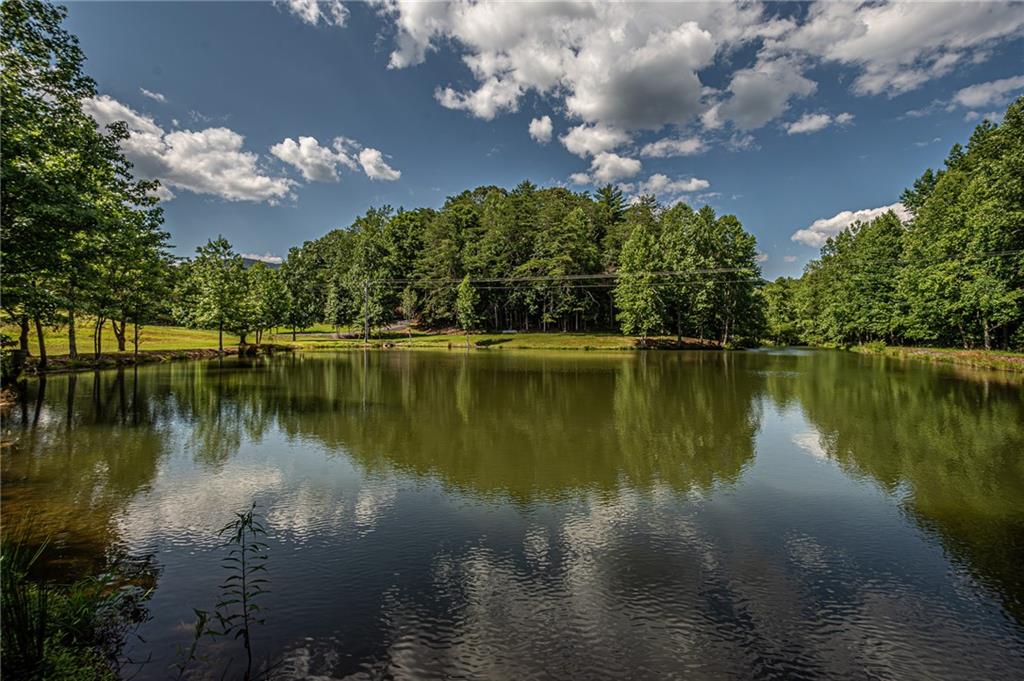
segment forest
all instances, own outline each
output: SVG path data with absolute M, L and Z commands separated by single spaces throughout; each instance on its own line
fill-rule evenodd
M 865 224 L 854 224 L 829 240 L 799 279 L 781 278 L 764 286 L 762 293 L 767 324 L 766 338 L 778 343 L 845 346 L 872 342 L 950 347 L 1024 349 L 1024 98 L 1018 98 L 1008 109 L 1000 125 L 985 121 L 977 126 L 965 147 L 955 143 L 940 170 L 927 169 L 900 197 L 912 218 L 904 224 L 891 212 Z
M 97 95 L 96 83 L 82 72 L 85 58 L 74 36 L 63 29 L 64 8 L 36 0 L 2 4 L 2 201 L 2 311 L 19 338 L 4 340 L 28 353 L 30 333 L 37 335 L 41 369 L 46 367 L 45 329 L 65 329 L 71 358 L 79 356 L 76 319 L 90 317 L 92 354 L 99 356 L 107 323 L 121 351 L 138 347 L 140 327 L 146 324 L 178 324 L 221 332 L 257 343 L 268 329 L 302 330 L 316 324 L 361 328 L 365 336 L 400 319 L 434 330 L 613 331 L 640 337 L 667 335 L 732 347 L 765 343 L 845 346 L 870 342 L 1015 349 L 1024 348 L 1024 98 L 1012 103 L 1001 124 L 982 122 L 964 147 L 955 144 L 941 170 L 926 170 L 901 197 L 912 218 L 904 224 L 893 213 L 850 227 L 829 240 L 799 279 L 762 280 L 756 241 L 736 217 L 681 203 L 661 206 L 653 195 L 628 198 L 612 184 L 591 193 L 523 182 L 511 189 L 485 185 L 448 198 L 440 208 L 371 208 L 349 225 L 291 249 L 280 268 L 259 263 L 249 268 L 223 237 L 212 239 L 189 259 L 174 258 L 156 194 L 158 182 L 136 180 L 120 148 L 130 133 L 122 122 L 101 129 L 83 110 L 81 100 Z

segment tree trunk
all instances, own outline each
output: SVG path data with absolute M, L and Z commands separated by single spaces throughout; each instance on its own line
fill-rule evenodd
M 45 370 L 47 366 L 47 356 L 44 336 L 43 327 L 39 318 L 35 316 L 34 321 L 38 339 L 39 351 L 39 362 L 38 366 L 40 370 Z
M 118 319 L 111 319 L 111 325 L 117 342 L 118 352 L 125 352 L 126 348 L 126 340 L 125 336 L 126 320 L 122 319 L 119 326 Z
M 30 355 L 29 342 L 29 319 L 27 315 L 23 314 L 20 318 L 19 323 L 20 330 L 19 341 L 19 346 L 26 356 Z
M 219 334 L 219 352 L 223 354 L 223 321 L 221 321 L 218 328 Z
M 292 331 L 292 341 L 295 342 L 296 342 L 296 329 L 294 325 L 293 324 Z
M 74 306 L 70 306 L 67 311 L 68 313 L 68 336 L 69 350 L 68 354 L 71 359 L 77 359 L 78 356 L 77 347 L 75 311 Z
M 137 320 L 133 324 L 134 329 L 133 340 L 133 355 L 137 361 L 139 350 L 139 324 Z
M 987 318 L 983 318 L 982 321 L 983 332 L 984 346 L 985 350 L 991 350 L 991 341 L 990 326 Z
M 98 360 L 100 358 L 102 350 L 102 331 L 106 320 L 102 318 L 97 318 L 94 329 L 94 358 Z

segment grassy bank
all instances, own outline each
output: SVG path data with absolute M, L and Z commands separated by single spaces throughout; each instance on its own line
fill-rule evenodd
M 646 340 L 614 333 L 554 333 L 532 332 L 506 334 L 498 333 L 433 333 L 404 329 L 375 333 L 370 340 L 370 347 L 381 349 L 443 349 L 469 347 L 476 349 L 608 351 L 627 351 L 641 349 L 719 349 L 718 343 L 689 338 L 678 344 L 674 336 L 651 337 Z M 142 363 L 186 359 L 201 359 L 217 356 L 217 332 L 166 326 L 149 326 L 142 329 L 138 361 Z M 135 362 L 130 342 L 125 353 L 118 352 L 115 339 L 109 328 L 105 329 L 102 356 L 97 360 L 92 357 L 92 320 L 83 320 L 78 323 L 79 360 L 68 359 L 67 329 L 46 329 L 44 337 L 49 359 L 49 373 L 119 365 Z M 294 342 L 290 330 L 265 334 L 264 345 L 278 348 L 317 351 L 342 350 L 359 348 L 365 346 L 357 329 L 342 329 L 339 334 L 329 327 L 318 326 L 297 332 Z M 225 334 L 225 352 L 237 352 L 237 336 Z M 38 343 L 34 332 L 30 338 L 30 366 L 38 356 Z M 10 337 L 17 336 L 17 329 L 7 324 L 1 330 Z
M 651 337 L 645 342 L 638 338 L 614 333 L 559 333 L 527 332 L 511 334 L 476 333 L 467 335 L 459 333 L 396 333 L 379 334 L 371 339 L 370 346 L 380 348 L 413 349 L 444 349 L 470 346 L 475 349 L 611 351 L 626 351 L 647 348 L 670 349 L 717 349 L 718 345 L 711 342 L 700 343 L 697 339 L 684 339 L 683 344 L 677 344 L 675 337 Z M 302 334 L 293 345 L 296 349 L 309 350 L 325 350 L 348 349 L 364 346 L 361 338 L 338 338 L 329 333 L 317 334 Z M 274 339 L 279 342 L 290 341 L 290 337 L 279 336 Z
M 527 332 L 506 334 L 498 333 L 430 333 L 416 330 L 401 329 L 374 333 L 369 346 L 381 349 L 443 349 L 469 346 L 475 349 L 516 350 L 627 351 L 641 349 L 719 349 L 718 343 L 685 337 L 680 345 L 673 336 L 650 337 L 643 343 L 639 338 L 610 332 L 582 333 Z M 217 355 L 218 332 L 171 326 L 146 326 L 141 331 L 140 362 L 166 361 L 176 359 L 199 359 Z M 855 352 L 1005 371 L 1024 372 L 1024 353 L 915 347 L 855 346 Z M 53 372 L 97 366 L 109 366 L 132 361 L 131 344 L 126 353 L 118 353 L 114 336 L 108 327 L 104 333 L 102 358 L 97 363 L 92 360 L 92 320 L 84 319 L 78 324 L 80 361 L 67 360 L 68 345 L 66 329 L 47 329 L 45 338 Z M 297 332 L 294 342 L 290 330 L 266 335 L 264 341 L 281 349 L 292 348 L 299 350 L 343 350 L 364 347 L 358 329 L 343 329 L 337 334 L 332 328 L 320 325 Z M 225 333 L 225 351 L 236 352 L 238 337 Z M 34 332 L 29 343 L 32 356 L 38 356 L 38 345 Z M 6 324 L 1 330 L 13 338 L 18 329 Z
M 216 331 L 190 329 L 176 326 L 143 326 L 140 331 L 140 351 L 178 351 L 218 348 L 218 335 Z M 44 338 L 48 355 L 53 356 L 68 355 L 68 339 L 66 327 L 58 329 L 48 328 L 44 330 Z M 92 355 L 94 323 L 92 319 L 82 318 L 76 325 L 77 347 L 81 355 Z M 102 348 L 103 354 L 115 354 L 117 350 L 116 339 L 109 323 L 103 328 Z M 30 353 L 37 357 L 39 352 L 37 337 L 33 327 L 29 336 Z M 19 334 L 17 327 L 8 324 L 2 326 L 1 331 L 15 340 Z M 132 329 L 129 327 L 126 348 L 130 353 L 132 347 Z M 225 333 L 225 345 L 234 344 L 238 338 Z
M 855 346 L 850 350 L 867 354 L 878 354 L 903 359 L 911 359 L 964 366 L 974 368 L 1016 372 L 1024 372 L 1024 353 L 1018 353 L 1002 351 L 971 350 L 940 348 L 929 348 L 890 346 L 881 347 L 867 346 Z

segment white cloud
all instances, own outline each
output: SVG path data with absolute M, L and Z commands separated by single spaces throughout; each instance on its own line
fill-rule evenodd
M 283 0 L 282 4 L 284 4 L 292 14 L 298 17 L 304 22 L 314 26 L 322 22 L 327 25 L 333 25 L 339 27 L 344 27 L 349 16 L 349 11 L 340 0 Z
M 532 119 L 529 125 L 529 136 L 541 144 L 547 144 L 552 139 L 553 131 L 553 125 L 550 116 L 545 115 L 541 117 Z
M 982 113 L 977 111 L 969 111 L 964 116 L 964 120 L 968 122 L 973 122 L 979 120 L 984 119 L 996 124 L 1000 124 L 1005 116 L 1005 112 L 997 111 L 991 111 L 986 113 Z
M 438 88 L 437 99 L 446 107 L 464 109 L 486 120 L 504 111 L 515 111 L 522 96 L 531 91 L 558 99 L 569 117 L 626 130 L 649 129 L 687 122 L 703 110 L 698 72 L 712 64 L 717 52 L 751 41 L 764 34 L 777 34 L 780 24 L 765 18 L 760 5 L 736 6 L 724 3 L 662 5 L 576 2 L 552 3 L 433 3 L 397 0 L 384 0 L 378 4 L 379 12 L 393 22 L 396 30 L 389 68 L 404 68 L 423 62 L 429 51 L 449 47 L 461 53 L 475 80 L 475 86 L 462 92 L 451 87 Z
M 645 181 L 638 184 L 637 189 L 637 194 L 650 194 L 667 196 L 700 191 L 710 187 L 710 183 L 706 180 L 697 178 L 682 178 L 672 179 L 662 173 L 654 173 Z
M 167 99 L 163 94 L 157 92 L 151 91 L 145 88 L 140 87 L 140 91 L 143 95 L 160 103 L 166 103 Z
M 623 178 L 631 177 L 639 172 L 642 166 L 639 160 L 620 156 L 609 152 L 600 152 L 593 157 L 589 173 L 577 172 L 569 176 L 570 182 L 577 185 L 594 184 L 607 184 Z M 624 185 L 625 189 L 629 190 L 632 185 Z
M 762 263 L 767 262 L 769 258 L 768 254 L 759 251 L 755 258 L 758 263 Z
M 816 114 L 805 114 L 795 121 L 786 126 L 787 133 L 790 135 L 816 132 L 822 130 L 832 124 L 843 125 L 851 123 L 854 117 L 851 113 L 841 113 L 833 117 L 830 114 L 822 113 Z
M 487 120 L 518 109 L 527 93 L 551 100 L 569 121 L 621 131 L 626 137 L 638 131 L 687 126 L 699 120 L 709 130 L 731 125 L 742 132 L 756 129 L 786 113 L 793 101 L 814 95 L 818 86 L 807 74 L 822 63 L 838 64 L 853 72 L 852 91 L 864 95 L 896 95 L 944 75 L 963 64 L 985 62 L 999 45 L 1024 33 L 1024 14 L 1016 3 L 819 2 L 804 13 L 781 11 L 763 3 L 425 2 L 414 0 L 377 0 L 376 9 L 394 28 L 388 68 L 407 68 L 423 62 L 431 51 L 448 50 L 461 57 L 471 76 L 470 86 L 439 83 L 434 95 L 442 105 Z M 728 84 L 724 91 L 709 89 L 699 77 L 713 67 L 725 72 Z M 573 152 L 585 157 L 617 149 L 617 145 Z M 739 61 L 755 50 L 751 63 Z M 832 123 L 848 123 L 836 116 Z
M 182 189 L 201 194 L 212 194 L 231 201 L 247 201 L 275 203 L 289 195 L 295 183 L 287 178 L 273 176 L 260 167 L 258 154 L 244 150 L 244 137 L 228 128 L 214 127 L 198 131 L 184 130 L 165 131 L 151 119 L 105 95 L 83 101 L 83 109 L 102 126 L 120 120 L 126 122 L 132 135 L 121 144 L 126 156 L 133 164 L 136 174 L 147 179 L 159 179 L 166 188 Z
M 754 67 L 740 70 L 734 73 L 728 89 L 731 96 L 717 105 L 705 115 L 705 125 L 712 128 L 720 126 L 722 120 L 728 120 L 742 130 L 749 130 L 759 128 L 786 111 L 792 98 L 809 96 L 817 90 L 817 84 L 801 74 L 802 67 L 798 62 L 788 59 L 759 60 Z
M 704 142 L 698 137 L 691 137 L 687 138 L 663 138 L 644 145 L 640 152 L 640 156 L 647 157 L 662 158 L 695 155 L 703 152 L 707 148 Z
M 631 177 L 639 172 L 641 168 L 641 162 L 635 159 L 624 157 L 608 152 L 601 152 L 593 158 L 591 166 L 591 175 L 595 181 L 602 183 L 612 182 L 621 178 Z
M 953 97 L 954 102 L 966 108 L 978 108 L 988 106 L 1005 104 L 1008 100 L 1010 95 L 1024 88 L 1024 75 L 980 83 L 960 89 Z
M 359 162 L 362 167 L 365 174 L 372 180 L 393 181 L 398 180 L 401 176 L 401 172 L 390 167 L 384 159 L 383 155 L 379 150 L 372 148 L 364 148 L 360 150 L 358 157 Z
M 766 40 L 764 53 L 790 56 L 797 53 L 858 68 L 860 73 L 853 83 L 854 93 L 896 95 L 916 88 L 930 80 L 944 75 L 966 58 L 976 63 L 987 59 L 994 44 L 1020 36 L 1024 26 L 1024 14 L 1016 3 L 962 2 L 907 3 L 902 2 L 819 2 L 810 7 L 807 18 L 794 30 L 775 40 Z
M 486 120 L 491 120 L 500 113 L 516 111 L 522 91 L 518 85 L 512 81 L 490 78 L 477 89 L 470 92 L 459 92 L 450 87 L 437 88 L 435 92 L 435 98 L 445 108 L 468 111 L 477 117 Z
M 580 125 L 570 129 L 567 134 L 561 137 L 561 141 L 568 151 L 580 157 L 592 156 L 611 150 L 628 142 L 631 138 L 624 131 L 603 125 Z
M 261 255 L 252 253 L 242 253 L 239 255 L 243 258 L 271 264 L 281 264 L 283 261 L 283 257 L 267 253 Z
M 895 203 L 890 205 L 874 208 L 851 211 L 843 211 L 829 218 L 824 218 L 814 221 L 809 227 L 797 231 L 791 236 L 791 240 L 808 246 L 817 247 L 823 246 L 828 238 L 834 236 L 856 221 L 867 222 L 891 210 L 902 220 L 907 221 L 911 216 L 901 203 Z
M 784 262 L 788 263 L 792 263 L 797 261 L 797 256 L 792 255 L 788 255 L 783 257 Z
M 276 157 L 298 169 L 305 180 L 327 182 L 339 180 L 338 165 L 344 165 L 352 169 L 356 168 L 355 162 L 345 151 L 344 138 L 336 138 L 333 148 L 321 146 L 315 137 L 299 136 L 298 141 L 288 138 L 270 148 L 270 152 Z
M 339 166 L 344 166 L 351 170 L 362 170 L 371 180 L 397 181 L 401 176 L 401 172 L 389 166 L 381 152 L 377 149 L 364 147 L 357 141 L 343 137 L 335 137 L 331 147 L 322 146 L 314 137 L 299 136 L 298 141 L 288 138 L 270 148 L 271 153 L 281 160 L 297 168 L 307 181 L 335 182 L 340 180 Z

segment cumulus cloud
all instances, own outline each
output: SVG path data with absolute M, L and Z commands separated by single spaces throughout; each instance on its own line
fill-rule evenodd
M 602 125 L 580 125 L 570 129 L 567 134 L 560 138 L 567 150 L 576 155 L 582 157 L 592 156 L 615 148 L 630 141 L 630 136 L 623 131 L 615 128 Z
M 686 138 L 663 138 L 647 144 L 642 147 L 640 155 L 644 157 L 662 158 L 695 155 L 703 152 L 707 148 L 704 142 L 698 137 L 690 137 Z
M 550 116 L 545 115 L 541 117 L 532 119 L 529 125 L 529 136 L 541 144 L 547 144 L 552 139 L 553 131 L 553 125 Z
M 994 111 L 983 113 L 976 111 L 969 111 L 964 116 L 964 120 L 968 122 L 972 122 L 984 119 L 997 124 L 1001 123 L 1006 113 L 999 111 Z
M 811 133 L 822 130 L 833 124 L 844 125 L 851 123 L 854 117 L 851 113 L 841 113 L 835 116 L 825 113 L 819 113 L 817 114 L 805 114 L 795 121 L 786 126 L 788 135 Z
M 763 263 L 769 261 L 769 255 L 763 252 L 759 252 L 755 258 L 758 263 Z
M 672 179 L 662 173 L 654 173 L 645 181 L 637 185 L 638 194 L 653 194 L 657 196 L 666 195 L 675 195 L 700 191 L 710 187 L 710 183 L 706 180 L 692 177 Z
M 118 121 L 125 121 L 132 135 L 121 144 L 126 156 L 133 164 L 136 174 L 147 179 L 157 179 L 168 188 L 189 190 L 195 193 L 215 195 L 228 200 L 276 203 L 290 194 L 295 182 L 287 178 L 273 176 L 260 166 L 258 154 L 244 149 L 244 136 L 224 127 L 213 127 L 200 130 L 176 130 L 167 132 L 149 117 L 139 113 L 108 96 L 104 95 L 83 101 L 83 109 L 102 126 Z
M 472 88 L 439 87 L 436 94 L 439 103 L 489 120 L 502 111 L 514 111 L 527 91 L 558 98 L 569 117 L 627 130 L 650 129 L 687 122 L 703 110 L 698 72 L 712 64 L 717 52 L 752 41 L 762 35 L 777 35 L 780 23 L 765 17 L 760 5 L 736 6 L 727 3 L 651 5 L 634 5 L 574 2 L 554 3 L 429 3 L 392 0 L 378 3 L 378 11 L 395 25 L 395 40 L 388 67 L 405 68 L 422 62 L 430 51 L 450 47 L 461 53 L 476 82 Z
M 570 182 L 577 185 L 594 184 L 604 184 L 611 183 L 617 180 L 634 176 L 641 170 L 642 165 L 639 160 L 622 156 L 609 152 L 601 152 L 596 154 L 592 160 L 589 173 L 578 172 L 570 175 Z
M 271 154 L 299 170 L 306 181 L 336 182 L 340 180 L 339 168 L 343 166 L 351 170 L 361 170 L 372 180 L 392 181 L 401 178 L 401 172 L 389 166 L 380 150 L 365 147 L 357 141 L 343 137 L 335 137 L 330 147 L 321 145 L 315 137 L 299 136 L 298 141 L 288 138 L 270 148 Z
M 401 172 L 390 167 L 384 159 L 383 155 L 379 150 L 372 148 L 364 148 L 360 150 L 358 157 L 359 162 L 362 167 L 365 174 L 372 180 L 393 181 L 398 180 L 401 176 Z
M 818 85 L 806 74 L 822 63 L 838 64 L 854 72 L 851 88 L 857 95 L 897 95 L 948 73 L 960 64 L 985 62 L 998 46 L 1024 33 L 1024 15 L 1016 3 L 820 2 L 802 14 L 782 11 L 761 3 L 605 3 L 421 2 L 414 0 L 377 0 L 376 9 L 394 29 L 388 68 L 407 68 L 423 62 L 432 51 L 450 50 L 462 58 L 473 80 L 468 86 L 439 83 L 435 95 L 441 105 L 487 120 L 516 109 L 528 93 L 552 100 L 568 119 L 629 134 L 671 126 L 682 127 L 700 120 L 708 130 L 730 125 L 742 132 L 754 130 L 783 115 L 796 100 L 814 95 Z M 728 84 L 721 92 L 707 87 L 699 76 L 715 66 L 725 71 Z M 614 150 L 617 145 L 575 153 L 585 157 Z M 751 63 L 738 62 L 737 56 L 752 54 Z M 667 155 L 672 146 L 659 147 Z
M 797 260 L 797 256 L 792 255 L 788 255 L 783 257 L 784 262 L 788 263 L 792 263 L 796 261 Z
M 960 89 L 953 97 L 953 102 L 965 108 L 977 108 L 996 105 L 1002 105 L 1008 102 L 1010 95 L 1024 88 L 1024 75 L 980 83 Z
M 888 211 L 892 211 L 903 221 L 909 220 L 911 216 L 900 202 L 885 206 L 853 211 L 842 211 L 831 217 L 816 220 L 807 228 L 798 230 L 791 236 L 791 240 L 808 246 L 817 247 L 824 245 L 828 238 L 834 236 L 855 222 L 868 222 Z
M 943 76 L 961 61 L 985 61 L 996 43 L 1019 37 L 1024 27 L 1024 14 L 1015 3 L 946 2 L 928 3 L 820 2 L 811 6 L 807 17 L 798 27 L 777 39 L 766 41 L 765 52 L 788 55 L 797 53 L 858 68 L 859 73 L 853 84 L 854 93 L 866 95 L 886 94 L 892 96 L 917 88 L 929 80 Z
M 343 165 L 355 169 L 355 163 L 345 151 L 341 138 L 337 139 L 333 148 L 321 146 L 315 137 L 300 136 L 297 142 L 289 137 L 270 148 L 270 152 L 276 157 L 299 170 L 305 180 L 325 182 L 339 181 L 338 166 Z
M 144 96 L 160 103 L 166 103 L 167 99 L 163 94 L 157 92 L 151 91 L 145 88 L 140 87 L 140 91 Z
M 341 27 L 345 26 L 349 15 L 349 11 L 340 0 L 284 0 L 282 3 L 291 13 L 299 18 L 305 23 L 315 26 L 321 23 Z
M 741 130 L 749 130 L 759 128 L 788 110 L 792 98 L 811 96 L 817 89 L 816 83 L 802 75 L 800 63 L 789 59 L 759 60 L 755 67 L 739 70 L 734 74 L 728 88 L 730 97 L 712 107 L 704 116 L 704 126 L 711 128 L 719 127 L 723 121 L 728 120 Z

